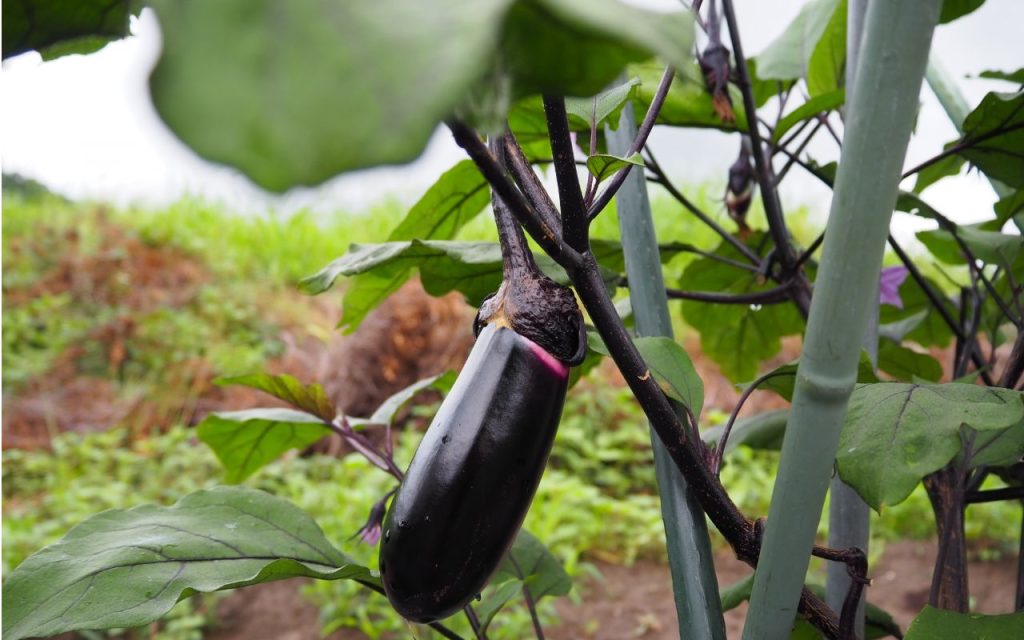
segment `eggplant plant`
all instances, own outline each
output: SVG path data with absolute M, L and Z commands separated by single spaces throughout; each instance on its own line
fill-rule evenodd
M 904 167 L 934 31 L 984 3 L 932 0 L 868 3 L 862 22 L 853 0 L 811 0 L 775 42 L 752 58 L 746 54 L 733 0 L 709 0 L 669 13 L 650 12 L 610 0 L 453 0 L 265 3 L 152 1 L 165 46 L 149 82 L 155 108 L 172 131 L 204 158 L 236 167 L 268 191 L 315 184 L 346 171 L 415 159 L 440 124 L 468 156 L 438 179 L 384 242 L 356 246 L 299 285 L 306 293 L 321 294 L 345 276 L 342 324 L 354 331 L 366 314 L 415 274 L 431 295 L 459 291 L 478 310 L 476 343 L 461 375 L 426 379 L 392 397 L 368 418 L 340 415 L 320 385 L 260 373 L 226 381 L 262 390 L 291 406 L 214 414 L 198 426 L 198 436 L 218 454 L 230 483 L 240 483 L 276 457 L 334 433 L 397 482 L 358 531 L 365 543 L 380 544 L 378 571 L 357 563 L 326 539 L 313 520 L 279 497 L 233 486 L 187 495 L 171 508 L 147 506 L 98 514 L 25 561 L 3 583 L 3 636 L 10 639 L 148 624 L 189 594 L 295 577 L 353 581 L 387 596 L 399 615 L 446 638 L 459 638 L 451 616 L 464 617 L 474 638 L 488 638 L 488 625 L 504 604 L 521 593 L 542 639 L 537 599 L 566 594 L 571 586 L 557 560 L 521 526 L 545 463 L 576 366 L 611 358 L 649 421 L 681 638 L 725 638 L 722 611 L 750 599 L 744 638 L 1019 637 L 1024 626 L 1024 560 L 1019 560 L 1014 612 L 999 616 L 969 615 L 965 525 L 970 503 L 1024 499 L 1024 241 L 1024 79 L 1020 70 L 989 70 L 983 75 L 1007 83 L 974 106 L 949 109 L 961 134 L 928 161 Z M 923 483 L 933 504 L 939 547 L 928 605 L 904 634 L 879 607 L 864 604 L 872 576 L 865 548 L 817 545 L 823 503 L 833 473 L 875 511 L 899 503 Z M 83 51 L 125 34 L 136 4 L 93 1 L 80 10 L 25 11 L 31 3 L 4 3 L 4 57 L 35 49 L 50 56 Z M 740 156 L 720 171 L 727 188 L 721 212 L 703 210 L 656 158 L 649 139 L 654 128 L 714 128 L 732 137 Z M 741 513 L 718 475 L 736 445 L 779 447 L 781 462 L 769 514 Z M 686 353 L 672 338 L 673 300 L 707 354 L 744 393 L 725 425 L 702 429 L 703 385 Z M 958 225 L 922 192 L 969 164 L 993 180 L 1000 196 L 988 221 Z M 834 189 L 828 225 L 816 239 L 795 237 L 778 185 L 796 170 Z M 399 409 L 425 387 L 448 393 L 407 470 L 394 458 L 392 426 Z M 712 246 L 655 235 L 647 184 L 715 234 Z M 755 573 L 719 592 L 707 521 Z M 888 232 L 894 211 L 932 220 L 937 228 L 917 234 L 928 256 L 907 248 Z M 458 231 L 490 201 L 500 243 L 458 241 Z M 774 392 L 792 404 L 786 413 L 736 419 L 746 399 L 757 390 Z M 828 604 L 806 575 L 812 555 L 842 567 L 849 580 L 830 583 Z M 592 238 L 591 224 L 615 202 L 622 242 Z M 763 371 L 786 335 L 804 336 L 799 361 Z M 955 83 L 931 71 L 928 79 L 946 105 L 957 104 Z M 680 281 L 666 283 L 661 264 L 683 253 L 688 261 Z M 878 349 L 873 365 L 861 365 L 865 334 Z M 819 137 L 833 142 L 832 156 L 808 153 Z M 924 351 L 951 345 L 946 364 Z M 539 172 L 553 175 L 553 194 Z

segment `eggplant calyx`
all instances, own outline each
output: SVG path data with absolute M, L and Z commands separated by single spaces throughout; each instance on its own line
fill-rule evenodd
M 484 325 L 491 324 L 510 328 L 535 343 L 560 361 L 570 366 L 581 364 L 586 352 L 586 336 L 583 318 L 571 289 L 560 285 L 544 275 L 524 269 L 515 269 L 505 278 L 497 292 L 485 299 L 474 322 L 474 330 L 477 335 Z

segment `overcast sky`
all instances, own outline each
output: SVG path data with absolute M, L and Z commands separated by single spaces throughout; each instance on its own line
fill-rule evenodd
M 149 101 L 144 83 L 159 51 L 159 26 L 148 10 L 133 25 L 133 35 L 90 56 L 71 56 L 44 63 L 33 52 L 5 62 L 0 80 L 0 124 L 3 170 L 31 177 L 72 198 L 159 206 L 193 194 L 240 212 L 291 211 L 308 206 L 322 212 L 357 211 L 386 194 L 412 202 L 440 172 L 463 157 L 448 135 L 439 131 L 423 156 L 411 165 L 370 170 L 337 178 L 316 189 L 300 189 L 274 197 L 255 187 L 235 170 L 205 162 L 185 147 L 162 125 Z M 1024 66 L 1024 3 L 1020 0 L 988 0 L 978 11 L 936 31 L 932 52 L 959 80 L 972 105 L 990 90 L 1011 91 L 1012 85 L 967 78 L 987 69 L 1014 69 Z M 657 132 L 651 143 L 655 152 L 672 173 L 688 184 L 724 181 L 724 173 L 736 154 L 736 140 L 715 131 Z M 746 51 L 756 54 L 774 39 L 797 12 L 801 3 L 788 1 L 740 0 L 736 4 Z M 986 181 L 970 174 L 928 190 L 927 197 L 939 209 L 962 220 L 988 218 L 995 198 Z M 915 139 L 908 153 L 907 166 L 934 155 L 956 132 L 926 87 Z M 786 202 L 827 210 L 828 192 L 796 172 L 782 193 Z M 822 140 L 818 149 L 822 156 L 832 153 L 828 140 Z M 643 4 L 675 6 L 676 2 L 651 0 Z

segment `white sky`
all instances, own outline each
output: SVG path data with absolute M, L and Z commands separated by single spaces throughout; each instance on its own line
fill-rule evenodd
M 133 26 L 134 35 L 89 56 L 72 56 L 44 63 L 33 52 L 5 62 L 0 77 L 0 127 L 3 170 L 29 176 L 70 197 L 159 207 L 187 195 L 198 196 L 239 212 L 288 211 L 309 207 L 324 213 L 359 210 L 385 196 L 411 202 L 445 169 L 463 157 L 446 132 L 439 131 L 423 156 L 411 165 L 376 169 L 339 177 L 315 189 L 298 189 L 276 197 L 257 188 L 236 170 L 204 162 L 180 143 L 161 123 L 147 98 L 146 77 L 159 52 L 159 28 L 148 10 Z M 1011 91 L 1013 85 L 965 78 L 987 69 L 1011 70 L 1024 66 L 1024 3 L 1019 0 L 989 0 L 978 11 L 936 31 L 932 52 L 960 81 L 969 102 L 975 105 L 988 90 Z M 735 139 L 713 131 L 656 132 L 650 144 L 672 174 L 691 186 L 710 181 L 721 182 L 737 151 Z M 929 189 L 925 198 L 942 211 L 962 221 L 989 218 L 995 196 L 985 180 L 970 174 Z M 741 0 L 736 2 L 746 53 L 755 54 L 773 40 L 796 14 L 801 3 L 785 1 Z M 929 90 L 924 89 L 916 136 L 908 153 L 907 167 L 935 154 L 957 134 Z M 783 199 L 790 206 L 806 204 L 825 212 L 829 193 L 796 169 L 784 184 Z M 900 214 L 896 224 L 903 237 L 922 222 Z M 822 136 L 818 156 L 831 156 L 834 147 Z M 675 7 L 671 0 L 649 0 L 643 4 Z

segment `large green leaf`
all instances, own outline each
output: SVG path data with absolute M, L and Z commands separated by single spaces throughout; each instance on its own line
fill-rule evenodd
M 955 457 L 972 431 L 981 433 L 983 438 L 990 438 L 1001 431 L 1023 428 L 1024 406 L 1019 392 L 960 383 L 932 384 L 879 383 L 861 386 L 853 392 L 841 437 L 837 462 L 840 475 L 875 510 L 902 502 L 913 490 L 924 476 L 941 468 Z
M 813 97 L 782 118 L 773 133 L 773 140 L 778 141 L 793 127 L 803 121 L 815 117 L 819 114 L 837 109 L 843 105 L 845 100 L 845 89 L 836 89 Z
M 158 0 L 154 3 L 163 31 L 163 54 L 149 81 L 155 106 L 170 128 L 202 157 L 238 167 L 259 185 L 274 191 L 318 183 L 349 169 L 413 160 L 420 153 L 438 122 L 450 114 L 471 84 L 483 75 L 492 62 L 503 18 L 513 0 L 483 0 L 469 4 L 455 0 L 428 0 L 412 3 L 395 0 L 353 1 L 340 4 L 328 0 L 181 2 Z
M 935 163 L 926 167 L 918 173 L 916 181 L 913 190 L 916 193 L 920 193 L 929 186 L 948 176 L 958 175 L 966 162 L 964 158 L 957 155 L 950 155 Z
M 935 608 L 927 604 L 910 625 L 905 636 L 905 640 L 989 640 L 1017 638 L 1024 637 L 1024 613 L 996 615 L 986 615 L 974 613 L 961 613 Z
M 1020 189 L 1002 198 L 996 202 L 993 208 L 996 214 L 996 220 L 1000 227 L 1012 218 L 1016 217 L 1024 212 L 1024 189 Z
M 216 383 L 224 385 L 242 385 L 262 391 L 291 405 L 298 410 L 306 412 L 324 421 L 331 421 L 336 417 L 337 411 L 321 385 L 313 384 L 305 385 L 287 374 L 277 375 L 265 373 L 257 373 L 245 375 L 220 378 Z
M 806 79 L 809 95 L 814 97 L 835 91 L 845 86 L 846 43 L 847 35 L 847 0 L 840 0 L 836 5 L 829 20 L 808 61 Z
M 238 487 L 225 487 L 189 494 L 171 507 L 143 506 L 127 510 L 112 510 L 96 515 L 71 530 L 63 539 L 29 557 L 8 576 L 3 589 L 3 636 L 5 640 L 54 635 L 65 631 L 140 626 L 159 619 L 183 596 L 301 576 L 376 582 L 376 578 L 329 543 L 313 519 L 292 504 L 264 492 Z
M 762 79 L 793 80 L 803 78 L 806 74 L 812 56 L 834 13 L 839 0 L 810 0 L 803 7 L 799 13 L 780 36 L 756 57 L 758 74 Z
M 275 408 L 211 413 L 197 427 L 198 438 L 212 449 L 226 470 L 225 480 L 230 483 L 242 482 L 263 466 L 271 462 L 290 449 L 300 449 L 315 443 L 330 432 L 322 419 L 303 411 Z
M 1024 187 L 1024 90 L 1013 94 L 1002 94 L 993 92 L 986 95 L 978 107 L 965 118 L 961 138 L 950 143 L 947 148 L 954 146 L 961 149 L 959 154 L 975 165 L 988 176 L 1015 188 Z
M 593 95 L 614 79 L 626 64 L 656 55 L 676 65 L 692 61 L 693 21 L 686 11 L 664 14 L 636 9 L 612 0 L 484 0 L 468 3 L 451 0 L 355 0 L 339 4 L 328 0 L 181 2 L 154 0 L 164 35 L 163 54 L 149 82 L 157 111 L 174 132 L 204 158 L 238 167 L 259 185 L 278 192 L 299 185 L 316 184 L 344 171 L 376 165 L 411 161 L 421 152 L 437 124 L 464 104 L 479 122 L 502 122 L 509 99 L 542 91 L 573 95 Z
M 756 376 L 759 363 L 774 356 L 781 349 L 781 336 L 801 333 L 804 323 L 792 303 L 785 303 L 772 305 L 714 304 L 685 300 L 682 304 L 682 310 L 687 322 L 700 333 L 702 349 L 721 367 L 723 373 L 732 380 L 749 380 Z M 761 283 L 758 275 L 709 258 L 701 258 L 691 263 L 685 270 L 680 283 L 681 289 L 727 293 L 748 293 L 770 288 L 771 284 Z M 735 248 L 723 242 L 714 252 L 718 255 L 740 261 L 746 260 Z M 753 234 L 749 242 L 755 247 L 763 234 Z
M 129 35 L 130 16 L 138 14 L 142 4 L 127 0 L 11 0 L 2 4 L 2 57 L 6 58 L 33 50 L 39 50 L 44 59 L 51 59 L 62 55 L 92 53 L 112 41 Z
M 510 600 L 522 593 L 524 585 L 529 589 L 531 598 L 536 602 L 544 597 L 566 595 L 572 587 L 572 580 L 565 571 L 561 563 L 542 542 L 526 530 L 521 530 L 518 534 L 512 548 L 493 577 L 479 604 L 474 607 L 485 629 L 496 613 Z

